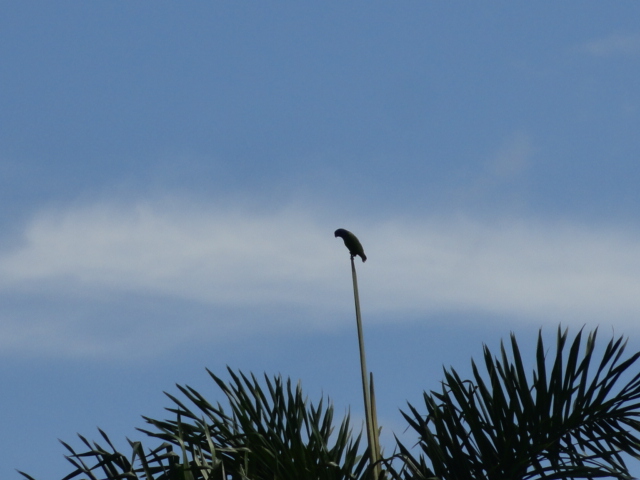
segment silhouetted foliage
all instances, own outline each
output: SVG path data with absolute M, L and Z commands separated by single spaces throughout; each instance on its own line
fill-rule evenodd
M 581 330 L 570 343 L 567 331 L 558 330 L 555 355 L 548 355 L 540 334 L 538 338 L 534 369 L 527 375 L 515 336 L 511 336 L 509 349 L 502 343 L 498 357 L 484 347 L 484 369 L 472 362 L 472 378 L 463 380 L 454 369 L 445 369 L 441 391 L 424 392 L 423 407 L 410 405 L 402 415 L 420 439 L 415 449 L 398 442 L 394 454 L 384 459 L 385 475 L 397 480 L 430 479 L 453 480 L 482 480 L 630 478 L 624 456 L 640 457 L 640 375 L 635 368 L 640 352 L 623 359 L 626 341 L 614 337 L 597 356 L 595 347 L 597 330 L 584 337 Z M 360 444 L 360 434 L 353 438 L 348 414 L 336 428 L 331 404 L 322 398 L 316 406 L 304 397 L 299 383 L 294 389 L 290 380 L 264 377 L 264 381 L 229 370 L 231 380 L 227 383 L 209 371 L 210 376 L 226 398 L 228 407 L 210 403 L 198 392 L 189 386 L 178 386 L 184 400 L 168 394 L 173 404 L 167 410 L 176 416 L 174 420 L 145 419 L 150 427 L 141 432 L 162 442 L 159 447 L 145 452 L 140 442 L 130 442 L 130 456 L 118 452 L 103 430 L 99 431 L 107 447 L 79 436 L 86 450 L 77 452 L 65 442 L 74 471 L 62 480 L 98 479 L 165 480 L 232 480 L 371 479 L 372 469 Z
M 640 453 L 639 421 L 640 411 L 640 373 L 630 371 L 640 353 L 622 359 L 626 343 L 622 338 L 611 339 L 599 360 L 593 357 L 597 330 L 589 334 L 582 354 L 582 330 L 574 339 L 567 351 L 567 332 L 559 329 L 555 357 L 548 360 L 542 336 L 538 337 L 535 368 L 530 376 L 526 374 L 516 339 L 511 335 L 511 357 L 502 343 L 499 358 L 484 348 L 484 374 L 473 362 L 473 379 L 463 381 L 453 369 L 446 370 L 441 392 L 424 393 L 425 414 L 412 405 L 402 414 L 411 427 L 419 434 L 421 454 L 416 457 L 408 448 L 400 444 L 401 455 L 405 462 L 402 478 L 439 478 L 449 480 L 476 479 L 558 479 L 603 477 L 630 478 L 622 453 L 637 457 Z M 629 377 L 625 384 L 620 382 L 626 373 Z

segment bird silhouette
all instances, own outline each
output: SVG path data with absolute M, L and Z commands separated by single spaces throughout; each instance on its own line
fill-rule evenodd
M 334 236 L 337 237 L 341 237 L 344 241 L 345 246 L 347 247 L 350 253 L 352 258 L 359 255 L 364 263 L 367 259 L 367 256 L 365 255 L 364 250 L 360 242 L 356 236 L 352 233 L 346 229 L 340 228 L 335 231 Z

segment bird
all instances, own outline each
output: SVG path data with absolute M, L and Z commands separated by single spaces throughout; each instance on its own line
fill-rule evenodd
M 363 263 L 368 259 L 364 252 L 362 245 L 358 239 L 354 234 L 347 230 L 342 228 L 340 228 L 335 231 L 334 236 L 337 237 L 341 237 L 344 241 L 345 246 L 348 248 L 352 258 L 359 255 L 361 258 Z

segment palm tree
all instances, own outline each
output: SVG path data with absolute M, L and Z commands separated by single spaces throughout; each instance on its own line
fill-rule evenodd
M 640 352 L 623 358 L 626 343 L 623 338 L 613 338 L 602 351 L 596 349 L 597 329 L 584 337 L 582 329 L 570 343 L 567 330 L 558 329 L 555 355 L 548 355 L 540 333 L 538 337 L 534 370 L 527 376 L 516 339 L 512 334 L 509 349 L 503 344 L 497 357 L 485 346 L 483 371 L 472 361 L 472 379 L 463 380 L 454 369 L 447 369 L 441 390 L 424 394 L 424 407 L 409 405 L 403 416 L 419 437 L 418 452 L 398 441 L 396 453 L 383 460 L 387 475 L 396 480 L 431 479 L 451 480 L 588 479 L 603 477 L 622 479 L 631 478 L 624 458 L 640 456 L 640 375 L 635 368 Z M 227 411 L 219 403 L 211 404 L 193 388 L 178 386 L 185 400 L 169 395 L 173 405 L 168 409 L 176 419 L 161 421 L 145 418 L 151 429 L 141 431 L 163 443 L 146 453 L 140 442 L 131 442 L 129 457 L 117 451 L 105 433 L 100 430 L 107 447 L 80 437 L 87 450 L 79 453 L 65 443 L 74 471 L 62 480 L 84 479 L 179 480 L 231 479 L 236 480 L 370 479 L 374 471 L 367 451 L 361 451 L 359 435 L 353 437 L 348 415 L 335 427 L 331 404 L 322 399 L 315 405 L 304 398 L 300 385 L 295 386 L 279 377 L 259 379 L 229 370 L 230 383 L 208 372 L 228 401 Z
M 130 458 L 118 451 L 104 432 L 99 430 L 108 448 L 96 442 L 91 443 L 81 436 L 81 440 L 88 450 L 77 453 L 69 444 L 62 443 L 71 453 L 66 457 L 76 469 L 63 480 L 86 478 L 114 480 L 118 479 L 145 480 L 271 480 L 275 479 L 296 480 L 308 478 L 332 480 L 352 480 L 365 479 L 369 474 L 367 457 L 359 453 L 360 435 L 353 437 L 348 414 L 342 421 L 336 431 L 333 420 L 333 406 L 322 398 L 316 406 L 304 397 L 299 383 L 294 389 L 290 381 L 284 382 L 279 375 L 271 379 L 265 375 L 263 387 L 254 375 L 248 376 L 227 369 L 232 379 L 228 384 L 208 370 L 209 375 L 227 397 L 229 412 L 220 403 L 212 404 L 193 388 L 177 385 L 186 400 L 167 394 L 174 404 L 166 410 L 176 415 L 175 420 L 161 421 L 143 417 L 153 429 L 140 431 L 163 441 L 161 445 L 145 454 L 141 442 L 129 442 L 132 450 Z M 20 472 L 25 478 L 35 480 L 27 474 Z
M 549 359 L 540 333 L 538 337 L 535 368 L 530 376 L 526 374 L 515 335 L 511 335 L 511 357 L 502 343 L 499 357 L 494 355 L 484 346 L 484 373 L 472 362 L 473 379 L 464 381 L 453 369 L 446 370 L 441 392 L 424 393 L 425 414 L 410 404 L 402 416 L 419 435 L 420 454 L 416 455 L 399 442 L 403 467 L 395 478 L 458 480 L 466 479 L 509 480 L 528 479 L 631 478 L 623 455 L 640 456 L 640 372 L 632 368 L 640 355 L 640 351 L 623 360 L 626 343 L 623 338 L 613 338 L 597 360 L 595 354 L 596 330 L 587 335 L 583 353 L 582 330 L 577 334 L 567 351 L 567 332 L 559 328 L 555 356 Z

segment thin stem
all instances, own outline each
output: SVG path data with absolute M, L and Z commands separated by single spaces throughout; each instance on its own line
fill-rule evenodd
M 377 459 L 380 460 L 381 458 L 381 454 L 379 442 L 379 432 L 380 434 L 377 418 L 377 410 L 375 394 L 374 382 L 373 373 L 370 372 L 370 382 L 369 386 L 370 398 L 371 413 L 372 427 L 374 433 L 374 437 L 376 450 L 375 454 Z
M 359 346 L 364 404 L 368 443 L 373 470 L 374 480 L 380 479 L 380 471 L 379 454 L 380 452 L 377 431 L 377 419 L 374 418 L 374 413 L 372 408 L 373 384 L 369 388 L 368 380 L 362 323 L 361 318 L 359 297 L 355 265 L 353 256 L 351 256 L 351 262 L 355 305 L 357 327 Z

